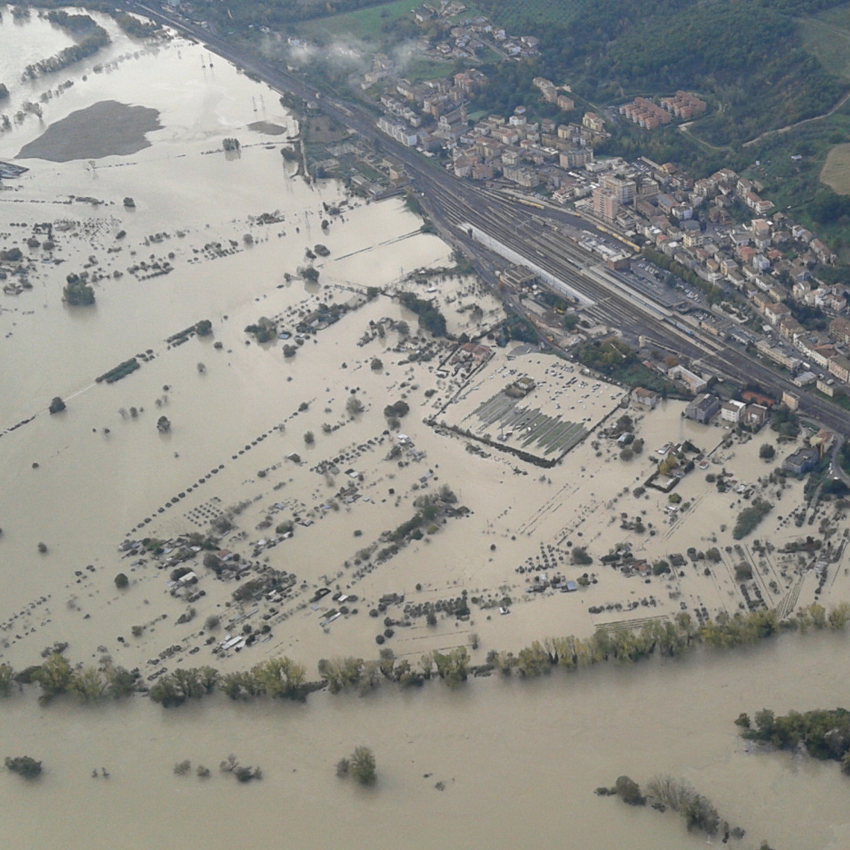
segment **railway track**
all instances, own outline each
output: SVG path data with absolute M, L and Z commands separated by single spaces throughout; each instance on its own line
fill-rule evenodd
M 590 233 L 611 243 L 611 238 L 593 224 L 573 214 L 541 205 L 531 208 L 492 191 L 454 177 L 439 166 L 377 130 L 373 117 L 362 106 L 324 94 L 294 75 L 272 65 L 191 22 L 177 18 L 154 3 L 143 5 L 124 0 L 123 6 L 163 23 L 205 44 L 212 51 L 251 72 L 282 93 L 291 92 L 308 101 L 316 101 L 326 113 L 390 155 L 406 169 L 414 187 L 426 198 L 429 213 L 440 231 L 451 235 L 452 243 L 463 246 L 491 284 L 495 280 L 493 254 L 470 238 L 463 230 L 464 224 L 473 224 L 523 256 L 527 256 L 554 277 L 563 280 L 594 302 L 595 315 L 635 336 L 641 334 L 682 355 L 701 362 L 720 375 L 745 383 L 754 379 L 778 398 L 785 389 L 801 395 L 800 411 L 838 432 L 850 435 L 850 414 L 814 395 L 800 391 L 787 379 L 743 352 L 723 345 L 697 329 L 684 332 L 663 315 L 664 307 L 609 281 L 604 283 L 592 274 L 593 257 L 564 236 L 559 240 L 564 225 Z M 523 311 L 516 299 L 506 299 L 515 310 Z

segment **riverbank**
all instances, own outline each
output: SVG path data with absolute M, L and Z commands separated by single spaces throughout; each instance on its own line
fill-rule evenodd
M 809 763 L 804 772 L 790 754 L 750 755 L 731 720 L 759 694 L 772 705 L 793 705 L 801 710 L 839 702 L 847 672 L 835 659 L 844 656 L 845 637 L 826 634 L 803 639 L 787 638 L 745 652 L 746 658 L 704 652 L 690 659 L 571 677 L 567 684 L 555 677 L 533 683 L 485 681 L 462 693 L 430 688 L 407 699 L 386 690 L 364 698 L 315 695 L 307 707 L 289 703 L 201 703 L 163 714 L 137 701 L 95 709 L 57 704 L 41 709 L 30 700 L 4 701 L 0 752 L 29 753 L 45 761 L 45 772 L 35 788 L 4 771 L 0 783 L 16 817 L 3 819 L 10 839 L 25 847 L 36 837 L 51 842 L 66 828 L 58 817 L 42 818 L 44 807 L 73 816 L 80 842 L 133 842 L 191 841 L 203 817 L 205 843 L 214 848 L 232 846 L 233 840 L 261 842 L 281 826 L 270 814 L 284 799 L 286 830 L 308 848 L 350 839 L 352 831 L 380 830 L 380 845 L 427 846 L 443 839 L 447 822 L 467 847 L 493 847 L 521 841 L 533 848 L 552 846 L 566 830 L 591 847 L 623 844 L 646 850 L 704 846 L 704 838 L 689 835 L 678 821 L 595 797 L 592 789 L 625 772 L 643 782 L 658 772 L 682 776 L 713 800 L 722 813 L 748 830 L 740 848 L 755 848 L 765 838 L 774 846 L 825 848 L 837 846 L 846 830 L 836 765 Z M 360 742 L 373 747 L 378 764 L 378 784 L 365 792 L 334 777 L 335 762 Z M 263 781 L 244 786 L 217 772 L 217 764 L 229 754 L 263 769 Z M 174 763 L 184 759 L 213 768 L 209 781 L 173 774 Z M 110 779 L 91 779 L 92 768 L 104 766 Z M 531 830 L 527 812 L 545 811 Z M 322 815 L 330 804 L 337 814 L 330 821 Z M 111 817 L 94 817 L 105 806 Z

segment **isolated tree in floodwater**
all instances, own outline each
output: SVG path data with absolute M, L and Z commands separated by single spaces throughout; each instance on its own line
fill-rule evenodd
M 40 775 L 42 771 L 42 762 L 34 759 L 28 756 L 21 756 L 19 757 L 6 757 L 5 762 L 6 768 L 26 779 L 34 779 Z
M 370 785 L 375 783 L 377 777 L 376 768 L 376 761 L 373 753 L 370 748 L 363 746 L 358 746 L 350 758 L 349 763 L 349 772 L 361 785 Z

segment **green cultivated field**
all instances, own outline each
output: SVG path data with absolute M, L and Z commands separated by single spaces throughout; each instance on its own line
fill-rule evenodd
M 297 25 L 298 33 L 304 37 L 320 40 L 347 36 L 353 38 L 373 42 L 380 41 L 384 25 L 403 17 L 423 4 L 421 0 L 393 0 L 393 2 L 384 3 L 352 12 L 311 20 Z M 449 19 L 452 21 L 469 18 L 479 13 L 472 3 L 465 3 L 466 9 L 457 19 Z
M 820 181 L 829 186 L 838 194 L 850 194 L 850 144 L 845 143 L 834 146 L 829 153 L 820 176 Z
M 404 15 L 421 5 L 421 0 L 394 0 L 396 1 L 348 13 L 314 20 L 297 26 L 299 33 L 306 37 L 320 39 L 339 37 L 350 37 L 367 41 L 376 41 L 380 38 L 383 25 Z
M 454 64 L 451 62 L 443 62 L 429 59 L 422 57 L 416 57 L 410 61 L 403 75 L 412 82 L 421 82 L 446 77 L 454 72 Z

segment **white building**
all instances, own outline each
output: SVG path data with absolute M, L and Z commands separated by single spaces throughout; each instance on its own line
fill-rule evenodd
M 735 400 L 731 400 L 722 404 L 720 409 L 721 421 L 729 422 L 735 424 L 741 421 L 746 407 L 745 403 Z

